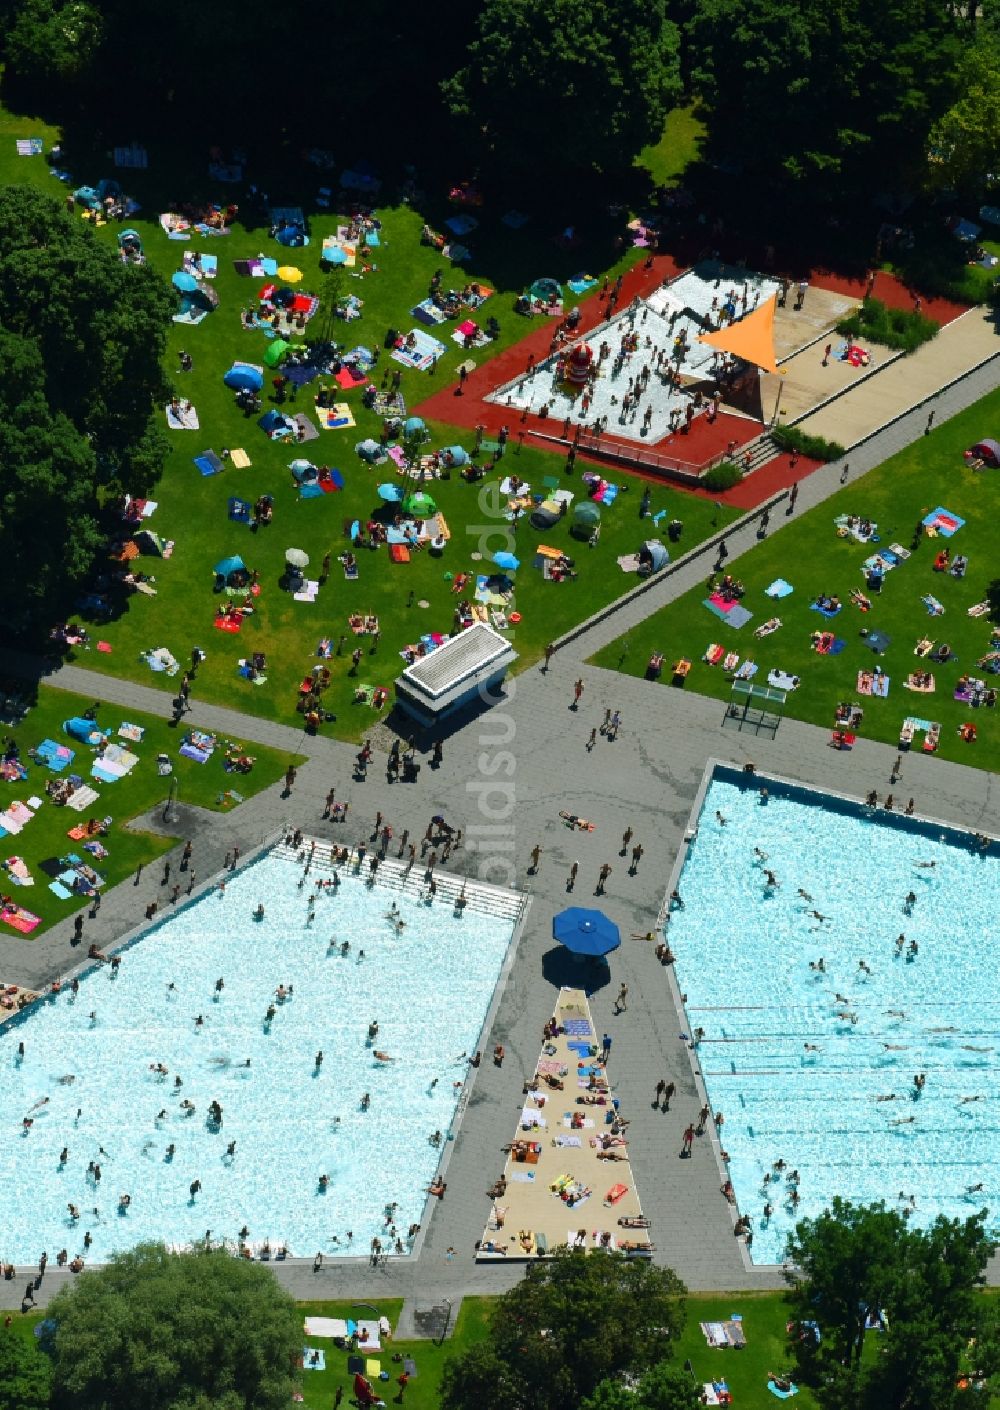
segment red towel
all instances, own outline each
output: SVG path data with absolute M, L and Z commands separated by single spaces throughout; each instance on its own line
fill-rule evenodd
M 216 617 L 214 621 L 214 625 L 216 629 L 234 634 L 240 631 L 242 623 L 242 615 L 237 615 L 230 617 Z

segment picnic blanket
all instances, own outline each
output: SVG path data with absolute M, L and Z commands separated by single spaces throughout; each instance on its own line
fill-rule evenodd
M 736 601 L 727 601 L 717 594 L 713 594 L 710 598 L 704 600 L 703 605 L 721 620 L 734 629 L 738 630 L 753 618 L 753 614 Z
M 344 429 L 354 427 L 356 423 L 348 403 L 335 403 L 332 408 L 317 408 L 317 416 L 322 430 L 329 430 Z
M 173 430 L 192 430 L 199 429 L 199 420 L 196 408 L 192 405 L 175 409 L 168 403 L 165 409 L 168 427 Z
M 857 676 L 856 689 L 860 694 L 885 698 L 889 695 L 890 677 L 879 670 L 873 672 L 860 671 Z
M 406 366 L 418 370 L 426 370 L 438 360 L 446 351 L 445 345 L 419 328 L 413 328 L 407 336 L 412 339 L 412 346 L 407 347 L 405 339 L 401 341 L 399 346 L 393 349 L 390 357 Z
M 939 506 L 923 518 L 922 523 L 928 530 L 945 537 L 951 537 L 965 524 L 965 520 L 943 507 Z

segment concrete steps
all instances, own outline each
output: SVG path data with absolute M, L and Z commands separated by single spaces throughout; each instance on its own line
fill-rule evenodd
M 527 895 L 467 879 L 436 866 L 434 872 L 436 888 L 435 903 L 453 908 L 464 891 L 467 910 L 518 922 L 528 901 Z M 406 895 L 414 899 L 426 895 L 426 862 L 418 858 L 411 866 L 390 856 L 380 862 L 377 872 L 377 884 L 380 889 Z M 329 843 L 306 837 L 298 850 L 283 841 L 274 846 L 273 854 L 292 862 L 298 862 L 303 855 L 307 856 L 312 842 L 316 840 L 316 849 L 310 871 L 319 876 L 329 876 L 334 872 Z M 351 861 L 336 868 L 339 872 L 368 876 L 368 862 L 373 850 L 366 851 L 364 863 L 359 873 L 356 852 L 351 848 Z

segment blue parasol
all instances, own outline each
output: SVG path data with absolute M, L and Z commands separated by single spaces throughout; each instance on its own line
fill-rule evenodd
M 553 935 L 570 953 L 582 957 L 603 957 L 620 946 L 619 928 L 604 913 L 591 909 L 572 907 L 557 914 L 553 920 Z

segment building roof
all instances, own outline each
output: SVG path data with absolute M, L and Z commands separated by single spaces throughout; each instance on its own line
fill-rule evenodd
M 515 660 L 516 654 L 506 639 L 485 623 L 475 623 L 408 667 L 398 679 L 413 695 L 434 706 L 465 686 L 472 687 L 483 677 Z

